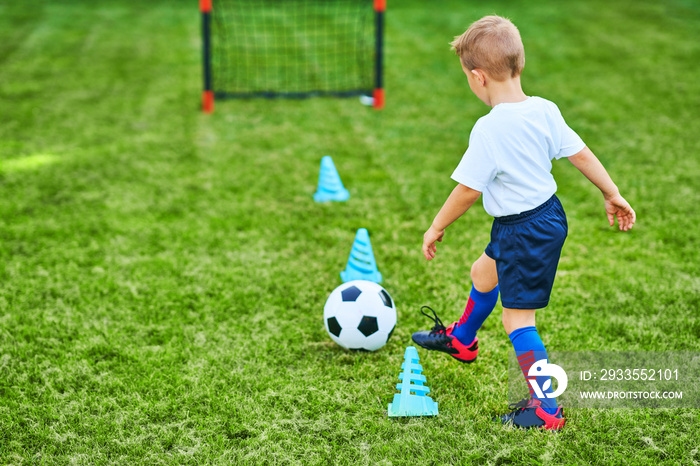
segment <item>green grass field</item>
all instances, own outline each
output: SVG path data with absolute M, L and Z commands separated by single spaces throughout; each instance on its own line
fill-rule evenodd
M 553 168 L 570 227 L 550 307 L 538 314 L 538 328 L 549 351 L 700 351 L 700 189 L 700 79 L 700 4 L 692 0 L 567 2 L 399 1 L 388 4 L 386 40 L 387 106 L 381 113 L 359 105 L 357 99 L 247 100 L 219 102 L 213 115 L 202 115 L 199 15 L 196 1 L 0 1 L 0 462 L 4 464 L 288 464 L 397 465 L 531 464 L 697 464 L 700 460 L 700 410 L 570 409 L 566 429 L 560 434 L 509 430 L 489 420 L 507 409 L 507 356 L 511 346 L 500 322 L 500 304 L 480 333 L 481 352 L 477 363 L 463 367 L 444 355 L 419 352 L 432 394 L 441 407 L 438 418 L 387 419 L 386 413 L 411 333 L 430 324 L 417 310 L 427 303 L 449 321 L 460 316 L 469 289 L 468 270 L 488 242 L 490 219 L 479 204 L 449 229 L 434 261 L 427 263 L 420 252 L 422 235 L 454 185 L 449 177 L 466 147 L 470 128 L 489 109 L 473 96 L 447 43 L 480 16 L 495 13 L 510 17 L 520 28 L 526 50 L 524 92 L 556 101 L 567 120 L 603 162 L 639 216 L 634 230 L 625 235 L 607 226 L 600 193 L 566 160 Z M 390 342 L 377 353 L 349 353 L 332 343 L 323 326 L 322 311 L 327 295 L 339 284 L 357 228 L 368 228 L 385 287 L 397 302 L 399 324 Z M 322 155 L 331 155 L 352 197 L 347 203 L 327 205 L 312 202 Z

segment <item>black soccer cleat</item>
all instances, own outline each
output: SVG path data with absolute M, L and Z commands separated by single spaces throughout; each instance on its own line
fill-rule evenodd
M 505 425 L 511 425 L 518 428 L 525 429 L 537 428 L 557 431 L 563 427 L 566 421 L 563 415 L 563 411 L 560 405 L 555 414 L 549 414 L 541 408 L 541 401 L 533 398 L 528 399 L 524 399 L 517 403 L 510 404 L 508 408 L 514 411 L 494 418 L 494 421 L 499 421 Z
M 435 324 L 431 331 L 421 331 L 413 333 L 412 338 L 415 343 L 425 349 L 444 352 L 461 362 L 467 363 L 471 363 L 475 361 L 478 354 L 478 338 L 475 338 L 469 345 L 465 345 L 451 334 L 457 322 L 452 323 L 449 327 L 445 328 L 441 320 L 439 319 L 434 310 L 427 306 L 421 307 L 421 313 L 434 321 Z M 423 309 L 429 309 L 434 314 L 432 316 L 424 312 Z

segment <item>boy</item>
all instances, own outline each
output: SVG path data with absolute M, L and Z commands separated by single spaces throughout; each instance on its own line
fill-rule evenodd
M 567 126 L 556 105 L 540 97 L 529 97 L 522 91 L 520 77 L 524 64 L 524 49 L 518 30 L 508 19 L 489 15 L 477 21 L 451 43 L 474 94 L 492 109 L 476 123 L 471 133 L 468 148 L 451 177 L 458 183 L 424 235 L 422 251 L 428 261 L 436 256 L 436 243 L 443 240 L 445 229 L 468 210 L 482 193 L 485 211 L 494 217 L 490 242 L 481 256 L 471 267 L 472 287 L 466 308 L 461 318 L 446 328 L 431 308 L 435 325 L 432 330 L 413 333 L 413 341 L 424 348 L 446 352 L 459 361 L 469 363 L 476 359 L 478 352 L 477 331 L 494 308 L 500 292 L 503 309 L 503 325 L 512 343 L 526 380 L 536 381 L 540 388 L 549 377 L 528 377 L 528 370 L 535 361 L 547 358 L 545 349 L 535 327 L 535 310 L 547 307 L 562 247 L 567 234 L 567 219 L 556 194 L 556 184 L 551 174 L 551 159 L 565 157 L 604 194 L 606 212 L 610 226 L 617 219 L 620 230 L 628 231 L 635 223 L 635 212 L 622 196 L 602 165 L 577 134 Z M 555 399 L 546 396 L 552 389 L 543 390 L 545 397 L 538 398 L 530 386 L 530 399 L 510 406 L 515 410 L 496 419 L 523 428 L 561 429 L 566 421 Z

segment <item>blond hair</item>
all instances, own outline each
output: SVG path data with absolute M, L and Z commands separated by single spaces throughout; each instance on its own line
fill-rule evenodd
M 525 60 L 524 49 L 518 29 L 509 19 L 498 16 L 486 16 L 473 23 L 462 35 L 455 37 L 454 41 L 450 44 L 466 68 L 470 70 L 481 69 L 498 82 L 521 75 Z

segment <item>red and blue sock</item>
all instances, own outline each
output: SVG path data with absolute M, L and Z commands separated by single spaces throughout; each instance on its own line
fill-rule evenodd
M 531 379 L 535 379 L 539 387 L 543 387 L 546 381 L 551 380 L 550 376 L 529 377 L 528 372 L 530 368 L 537 360 L 545 359 L 548 361 L 546 350 L 537 330 L 534 326 L 530 326 L 514 330 L 509 336 L 514 348 L 519 364 L 527 382 L 531 397 L 538 399 L 541 403 L 542 409 L 549 414 L 555 414 L 557 410 L 557 404 L 555 398 L 545 397 L 553 392 L 550 381 L 550 386 L 545 390 L 543 390 L 544 398 L 537 397 L 530 382 Z
M 493 310 L 498 299 L 499 289 L 498 284 L 494 289 L 485 293 L 480 292 L 474 287 L 472 287 L 466 308 L 462 316 L 452 331 L 452 335 L 456 337 L 462 344 L 469 345 L 475 338 L 477 332 L 483 323 Z

